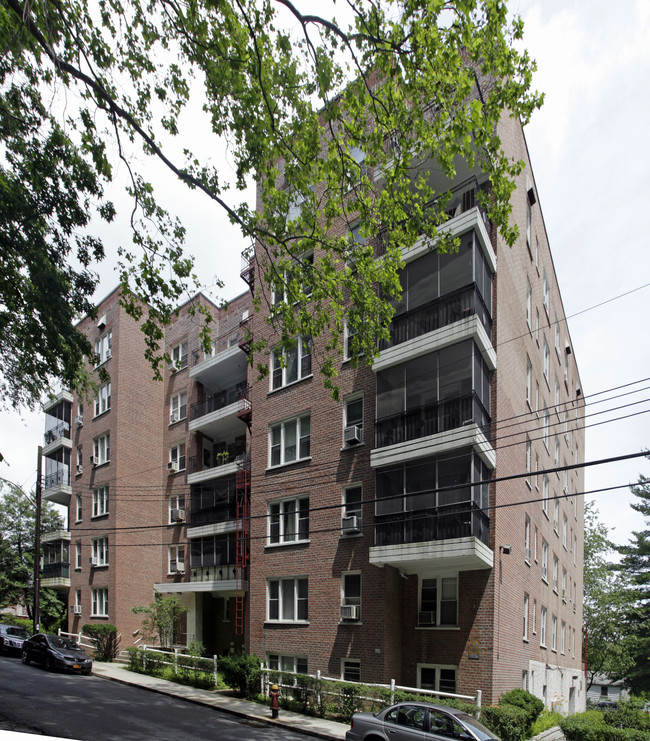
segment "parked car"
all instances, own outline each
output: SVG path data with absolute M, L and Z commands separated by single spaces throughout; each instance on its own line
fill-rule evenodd
M 0 624 L 0 653 L 20 655 L 23 643 L 29 637 L 29 633 L 23 628 L 12 625 L 4 624 Z
M 425 703 L 413 703 L 405 702 L 394 705 L 376 713 L 360 712 L 353 715 L 350 729 L 346 734 L 346 741 L 382 741 L 446 741 L 453 739 L 464 741 L 501 741 L 494 734 L 468 713 L 448 707 Z
M 46 634 L 37 634 L 24 641 L 22 648 L 22 661 L 25 665 L 33 662 L 44 665 L 47 670 L 54 671 L 59 668 L 90 675 L 92 668 L 92 661 L 81 647 L 74 640 L 62 636 Z

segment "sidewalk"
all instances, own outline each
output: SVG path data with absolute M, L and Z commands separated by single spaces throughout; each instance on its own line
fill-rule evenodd
M 278 720 L 271 719 L 270 707 L 253 702 L 232 697 L 221 692 L 202 690 L 150 676 L 129 671 L 124 665 L 115 663 L 93 662 L 93 675 L 98 677 L 116 681 L 210 707 L 274 726 L 278 726 L 320 738 L 340 740 L 344 738 L 349 725 L 292 712 L 280 708 Z

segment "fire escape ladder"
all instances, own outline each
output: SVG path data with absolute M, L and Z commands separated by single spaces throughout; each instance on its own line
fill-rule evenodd
M 235 617 L 235 634 L 243 634 L 245 622 L 245 594 L 244 583 L 246 579 L 249 560 L 249 515 L 250 493 L 250 475 L 249 462 L 245 460 L 237 471 L 236 476 L 237 515 L 236 520 L 237 525 L 236 536 L 236 594 Z

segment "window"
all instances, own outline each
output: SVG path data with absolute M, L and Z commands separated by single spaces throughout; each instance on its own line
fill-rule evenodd
M 540 319 L 539 308 L 536 307 L 536 313 L 535 311 L 536 316 L 535 333 L 535 337 L 537 345 L 539 348 L 540 340 L 539 341 L 540 333 Z
M 341 663 L 341 677 L 343 681 L 350 682 L 361 682 L 360 671 L 360 661 L 353 659 L 343 659 Z
M 531 464 L 532 444 L 530 439 L 527 435 L 526 441 L 525 458 L 526 481 L 527 485 L 531 488 L 531 481 L 530 477 L 531 469 Z
M 538 552 L 537 548 L 538 538 L 538 530 L 537 526 L 535 526 L 534 531 L 534 559 L 537 564 L 538 558 Z
M 540 616 L 540 646 L 546 647 L 546 629 L 547 615 L 547 611 L 546 607 L 541 607 Z
M 542 579 L 547 582 L 548 576 L 548 543 L 544 538 L 542 541 Z
M 184 546 L 173 545 L 168 547 L 168 574 L 183 574 L 185 570 L 185 563 Z
M 556 469 L 559 467 L 560 445 L 559 440 L 557 436 L 555 436 L 554 443 L 554 465 Z M 559 471 L 556 471 L 557 476 L 559 477 Z
M 544 334 L 543 343 L 543 373 L 546 381 L 550 388 L 550 353 L 548 343 Z
M 185 500 L 184 496 L 173 495 L 169 497 L 169 524 L 175 524 L 184 521 Z
M 97 366 L 102 364 L 111 357 L 112 335 L 112 331 L 109 331 L 101 336 L 95 343 L 95 353 L 97 357 Z
M 309 497 L 295 498 L 269 504 L 269 542 L 273 544 L 284 544 L 305 541 L 309 539 Z
M 417 623 L 421 626 L 457 626 L 458 602 L 457 593 L 458 577 L 435 577 L 433 578 L 422 578 L 420 588 L 420 608 Z
M 187 342 L 182 342 L 171 349 L 170 356 L 171 361 L 169 366 L 171 371 L 174 372 L 178 371 L 186 367 L 188 361 L 187 346 Z
M 547 276 L 546 269 L 544 269 L 543 274 L 543 303 L 546 314 L 548 319 L 550 313 L 550 293 L 549 284 Z
M 309 297 L 312 292 L 312 286 L 310 280 L 314 259 L 313 253 L 308 253 L 298 260 L 294 261 L 294 267 L 276 273 L 274 280 L 274 286 L 272 296 L 272 303 L 274 306 L 282 303 L 293 303 L 298 299 L 294 296 L 296 289 L 301 289 L 305 296 Z M 296 282 L 302 279 L 302 285 Z
M 184 392 L 180 392 L 170 397 L 170 425 L 186 418 L 187 414 L 187 394 Z
M 553 572 L 552 576 L 553 580 L 553 589 L 557 594 L 558 590 L 558 559 L 556 555 L 553 555 Z
M 553 527 L 556 534 L 559 535 L 559 502 L 557 498 L 555 498 L 554 501 L 553 524 Z
M 365 153 L 357 146 L 352 146 L 348 152 L 354 163 L 350 165 L 350 171 L 349 175 L 350 179 L 349 186 L 350 190 L 360 183 L 361 178 L 367 174 L 367 167 L 365 163 Z
M 277 466 L 308 458 L 310 454 L 310 415 L 300 417 L 288 420 L 270 427 L 270 466 Z
M 343 574 L 342 579 L 342 587 L 341 602 L 342 606 L 341 613 L 341 618 L 359 620 L 360 618 L 361 594 L 361 574 L 357 572 Z
M 529 623 L 528 625 L 529 617 L 529 596 L 526 592 L 524 595 L 524 603 L 523 626 L 523 639 L 528 642 L 528 637 Z
M 97 395 L 94 401 L 94 418 L 109 410 L 111 405 L 111 383 L 109 382 L 99 387 Z
M 312 375 L 311 354 L 311 340 L 307 337 L 300 336 L 293 340 L 294 344 L 287 349 L 277 348 L 271 354 L 271 391 L 280 388 Z
M 109 495 L 108 486 L 104 485 L 93 490 L 93 517 L 97 517 L 107 515 L 109 511 L 108 507 Z
M 108 566 L 108 538 L 105 537 L 97 538 L 92 540 L 92 566 Z
M 92 612 L 91 617 L 108 617 L 108 589 L 104 588 L 92 588 Z
M 350 360 L 358 355 L 358 353 L 355 349 L 354 345 L 356 344 L 354 342 L 355 332 L 346 321 L 344 333 L 344 360 Z
M 525 559 L 527 563 L 530 563 L 531 556 L 530 539 L 530 535 L 531 523 L 530 518 L 527 514 L 525 517 Z
M 76 475 L 80 475 L 82 473 L 83 461 L 83 452 L 82 447 L 80 444 L 76 449 Z
M 562 540 L 565 551 L 567 548 L 567 542 L 568 532 L 567 534 L 568 526 L 568 521 L 566 516 L 563 512 L 562 523 Z
M 554 333 L 555 347 L 556 353 L 559 361 L 561 356 L 560 351 L 560 328 L 558 319 L 556 314 L 555 316 Z
M 532 611 L 532 615 L 531 626 L 533 635 L 537 634 L 536 625 L 537 602 L 536 598 L 533 600 Z
M 76 589 L 75 592 L 75 605 L 79 608 L 81 607 L 82 601 L 82 593 L 81 589 Z
M 549 453 L 549 412 L 546 408 L 543 415 L 543 441 L 546 448 Z
M 76 495 L 75 502 L 76 523 L 82 521 L 82 495 Z
M 569 384 L 569 363 L 568 350 L 571 349 L 567 346 L 564 356 L 564 381 L 566 389 L 568 390 Z
M 548 518 L 549 510 L 549 480 L 547 474 L 544 474 L 542 481 L 542 509 Z
M 81 541 L 76 541 L 75 546 L 75 569 L 80 570 L 82 567 L 82 550 Z
M 554 397 L 555 403 L 555 409 L 559 420 L 560 414 L 560 385 L 556 374 L 555 379 L 555 393 Z
M 531 230 L 532 214 L 532 210 L 530 200 L 526 196 L 526 244 L 530 253 L 531 245 Z M 531 257 L 532 259 L 532 252 Z
M 307 657 L 293 656 L 286 656 L 275 654 L 268 654 L 268 667 L 275 671 L 292 672 L 306 674 L 308 669 Z
M 565 568 L 562 568 L 562 581 L 561 585 L 562 589 L 562 598 L 565 603 L 567 600 L 567 572 Z
M 359 442 L 363 442 L 363 397 L 356 397 L 344 400 L 344 444 L 349 447 Z
M 104 464 L 110 461 L 110 435 L 107 433 L 93 440 L 93 464 L 97 466 Z
M 552 617 L 551 632 L 551 648 L 553 651 L 557 651 L 557 618 L 554 614 Z
M 532 402 L 532 365 L 529 357 L 527 355 L 526 362 L 526 401 L 530 409 Z
M 267 590 L 267 621 L 285 622 L 308 621 L 308 578 L 284 578 L 282 579 L 272 579 L 268 581 Z
M 530 281 L 531 280 L 527 279 L 526 292 L 526 322 L 530 330 L 532 330 L 531 318 L 532 312 L 532 291 Z
M 169 471 L 181 471 L 185 470 L 186 466 L 185 443 L 179 443 L 171 446 L 169 449 Z
M 418 688 L 433 690 L 439 692 L 448 692 L 452 694 L 456 692 L 456 668 L 452 666 L 438 665 L 418 665 Z
M 362 227 L 360 222 L 349 228 L 347 236 L 348 245 L 346 249 L 347 254 L 346 265 L 354 270 L 355 267 L 355 259 L 356 247 L 365 245 L 366 240 L 362 233 Z

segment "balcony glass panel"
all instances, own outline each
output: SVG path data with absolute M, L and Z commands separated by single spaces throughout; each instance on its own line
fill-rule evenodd
M 227 407 L 237 402 L 248 398 L 247 384 L 245 382 L 234 385 L 229 388 L 208 393 L 207 397 L 204 401 L 192 404 L 191 409 L 191 419 L 194 420 L 211 413 Z
M 69 401 L 61 401 L 55 406 L 48 410 L 45 416 L 45 430 L 44 441 L 46 446 L 63 437 L 70 439 L 71 435 L 70 427 L 71 417 L 71 405 Z
M 42 578 L 46 579 L 51 578 L 70 578 L 70 572 L 69 563 L 47 563 L 43 565 L 42 574 Z
M 190 500 L 191 526 L 236 520 L 237 515 L 236 484 L 235 476 L 231 475 L 208 482 L 191 486 Z

